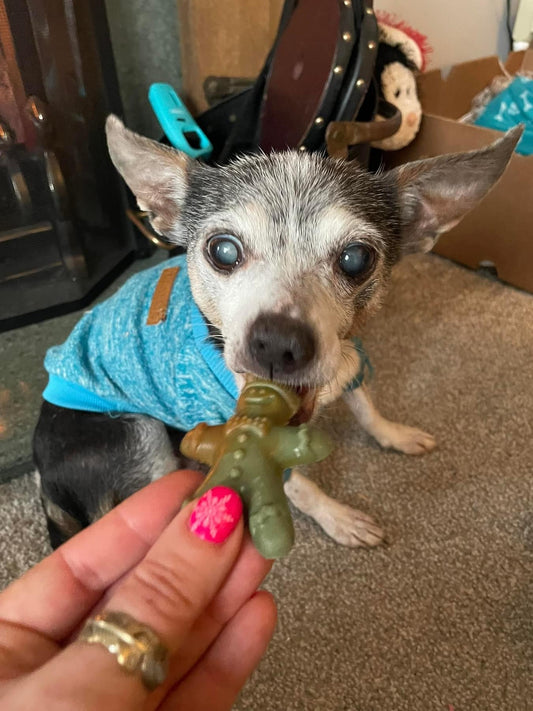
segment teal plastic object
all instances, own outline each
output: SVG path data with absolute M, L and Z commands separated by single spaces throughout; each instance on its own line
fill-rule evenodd
M 516 76 L 506 89 L 501 92 L 488 103 L 481 114 L 475 121 L 475 125 L 505 131 L 521 123 L 524 125 L 525 129 L 521 139 L 516 148 L 516 152 L 523 155 L 533 155 L 533 79 L 525 76 Z
M 177 149 L 184 152 L 192 158 L 208 160 L 213 150 L 211 142 L 197 124 L 172 86 L 164 83 L 155 83 L 150 86 L 148 97 L 153 110 L 165 134 L 172 145 Z

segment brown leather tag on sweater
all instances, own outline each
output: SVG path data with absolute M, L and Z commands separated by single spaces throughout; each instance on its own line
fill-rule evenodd
M 158 281 L 154 291 L 146 323 L 146 325 L 156 325 L 165 320 L 167 315 L 167 309 L 175 279 L 180 270 L 180 267 L 171 267 L 163 270 Z

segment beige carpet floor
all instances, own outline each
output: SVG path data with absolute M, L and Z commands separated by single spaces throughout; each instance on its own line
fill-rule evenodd
M 331 411 L 331 427 L 340 443 L 329 464 L 309 471 L 328 493 L 374 515 L 387 530 L 391 544 L 375 551 L 342 549 L 327 538 L 313 522 L 296 513 L 297 543 L 289 557 L 275 566 L 266 584 L 279 601 L 279 626 L 265 659 L 246 687 L 236 708 L 243 711 L 533 711 L 533 297 L 479 276 L 437 257 L 412 257 L 396 269 L 388 302 L 367 330 L 365 343 L 377 370 L 373 390 L 381 411 L 392 418 L 425 428 L 438 438 L 439 449 L 421 459 L 380 450 L 353 422 L 340 404 Z M 32 481 L 28 476 L 0 486 L 0 586 L 6 584 L 47 552 L 44 529 Z

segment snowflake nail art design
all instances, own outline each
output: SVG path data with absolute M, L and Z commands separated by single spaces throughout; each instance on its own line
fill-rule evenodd
M 190 530 L 201 539 L 211 542 L 220 543 L 227 539 L 236 526 L 242 514 L 242 502 L 237 493 L 228 487 L 218 486 L 206 492 L 198 501 L 192 512 L 189 523 Z

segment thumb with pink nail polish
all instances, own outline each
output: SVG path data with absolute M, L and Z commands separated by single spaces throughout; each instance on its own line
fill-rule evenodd
M 221 543 L 225 541 L 236 527 L 242 515 L 242 503 L 238 494 L 228 487 L 218 486 L 207 491 L 197 502 L 191 514 L 189 521 L 189 528 L 194 534 L 203 540 L 213 543 Z

